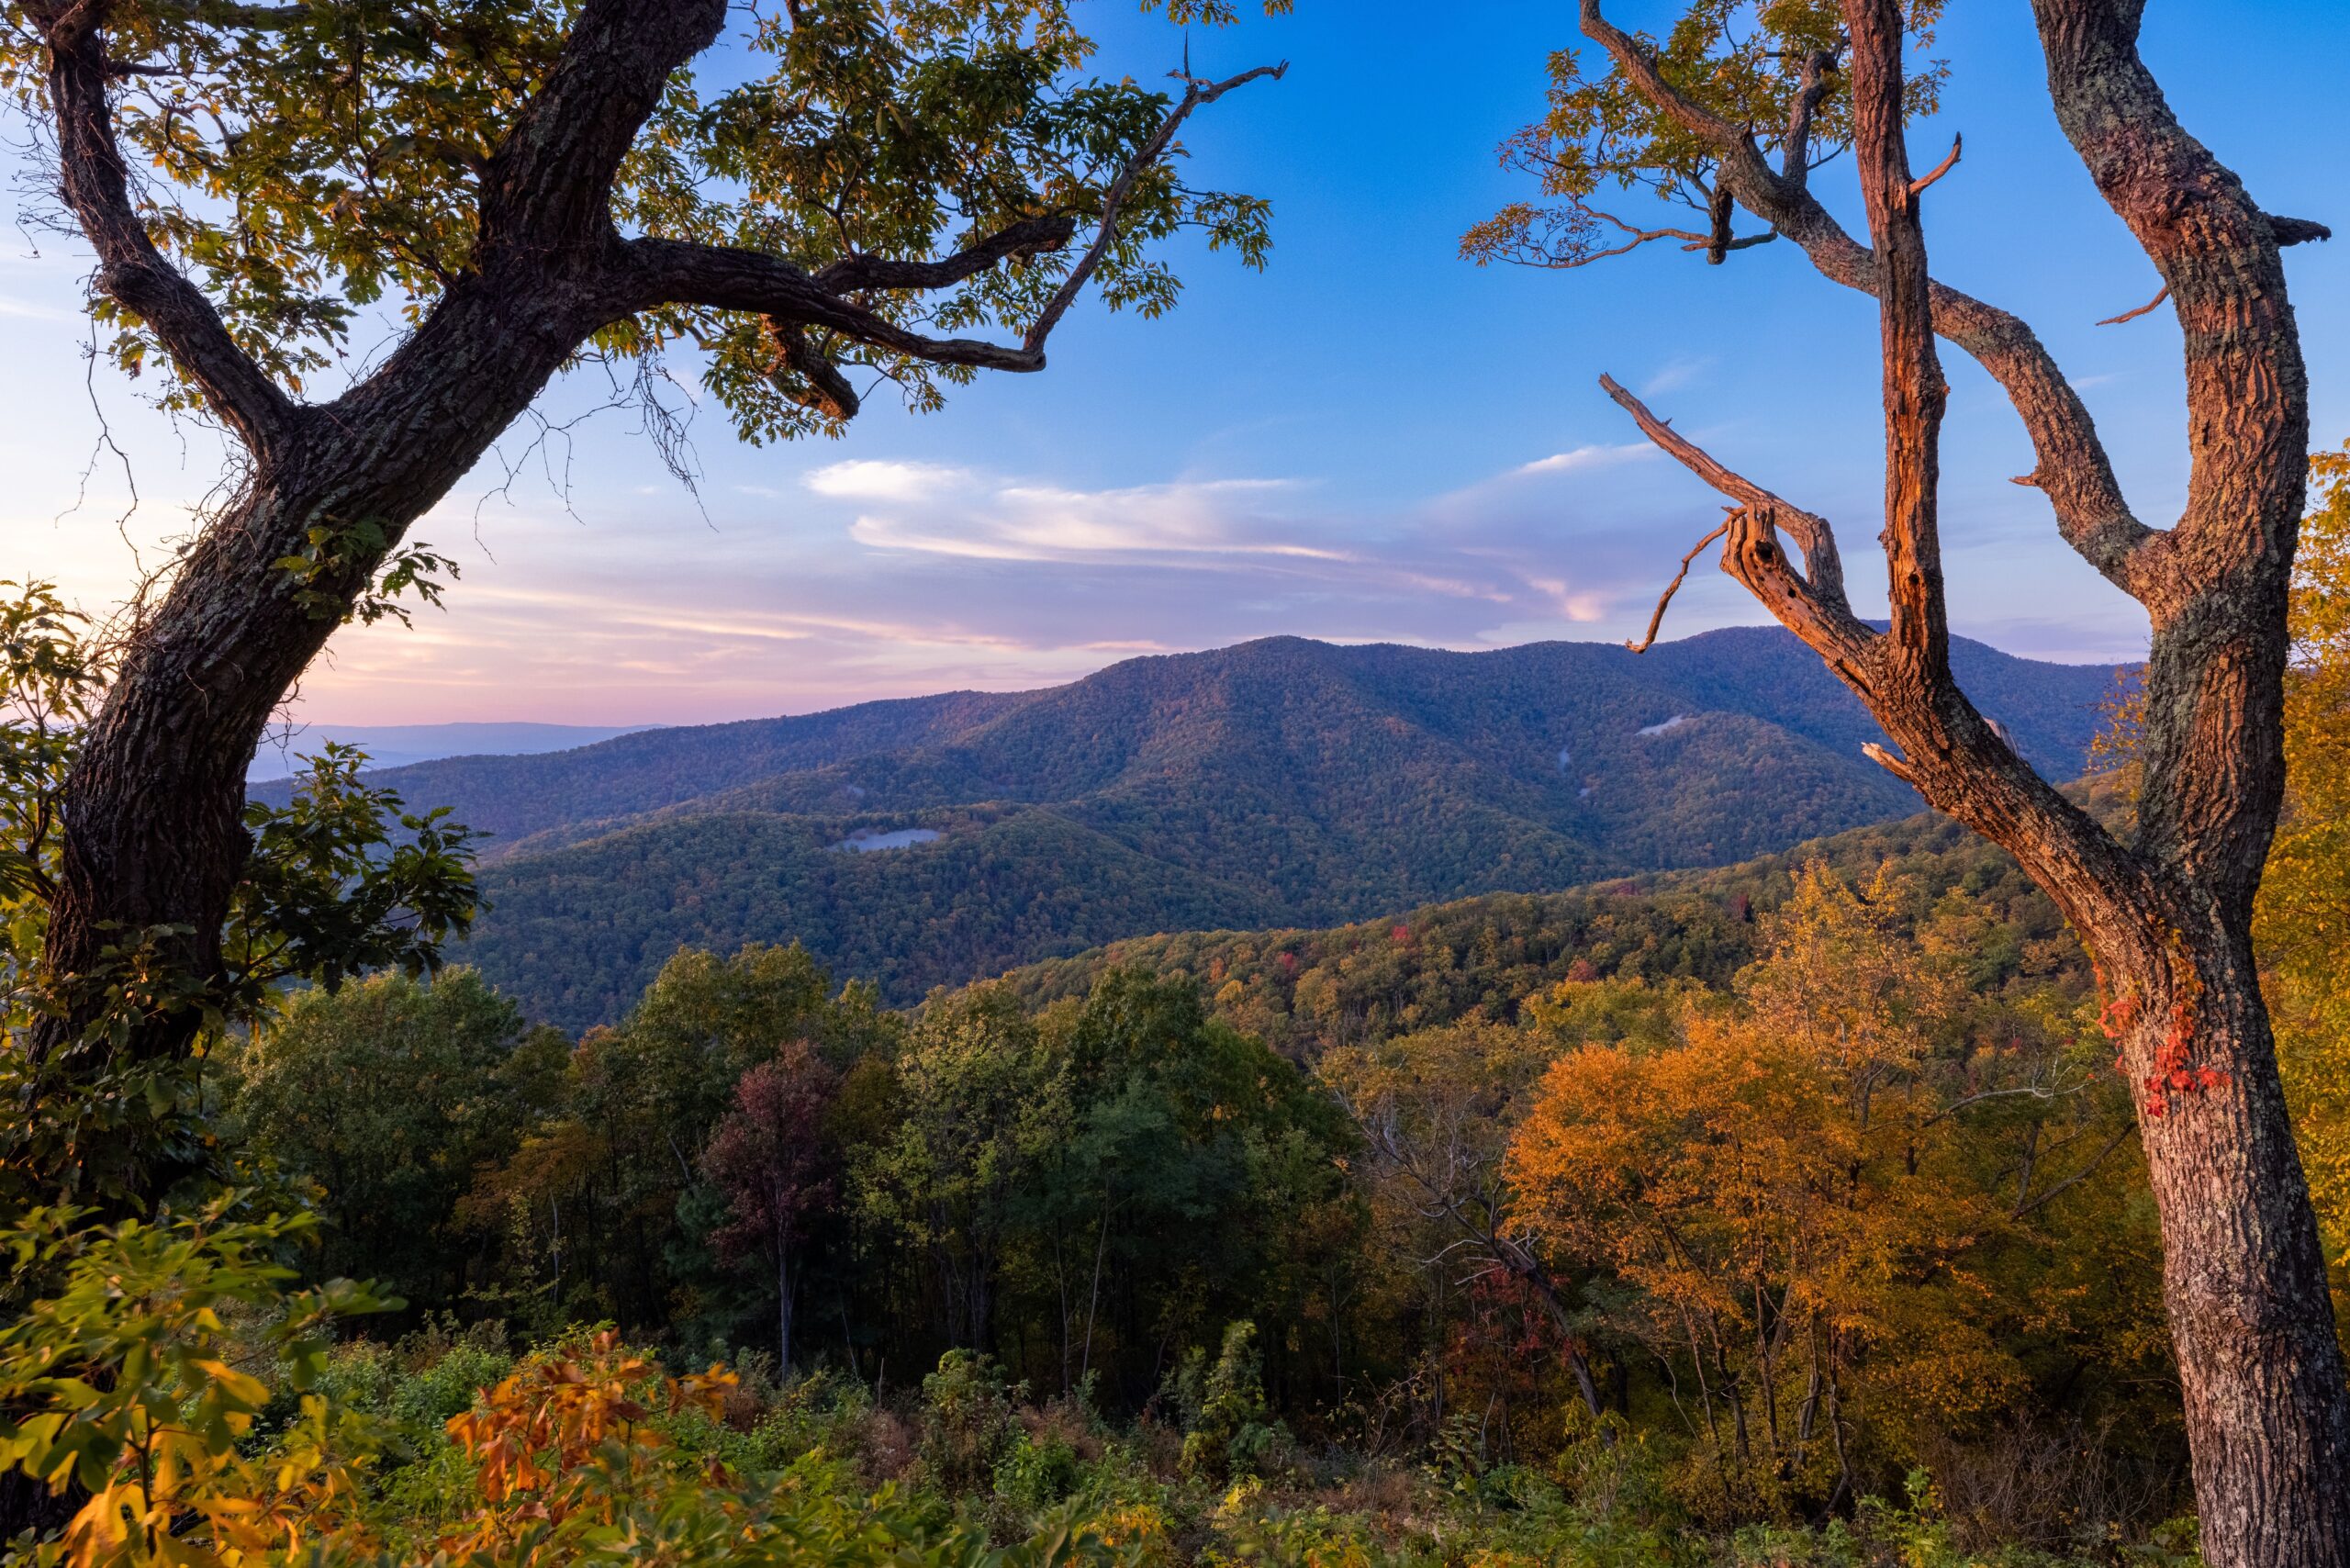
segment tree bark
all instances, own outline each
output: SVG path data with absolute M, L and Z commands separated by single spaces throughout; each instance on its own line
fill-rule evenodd
M 778 1378 L 787 1377 L 790 1372 L 794 1314 L 793 1282 L 789 1266 L 789 1246 L 787 1239 L 778 1236 L 777 1249 L 777 1279 L 778 1293 L 778 1334 L 779 1354 L 778 1372 Z
M 136 631 L 62 795 L 63 857 L 43 961 L 58 979 L 91 974 L 106 950 L 156 926 L 175 928 L 157 943 L 161 958 L 200 981 L 221 975 L 219 934 L 251 845 L 242 824 L 244 771 L 277 703 L 316 655 L 414 521 L 436 504 L 541 391 L 583 336 L 613 317 L 616 303 L 590 289 L 559 290 L 522 277 L 470 279 L 403 351 L 432 372 L 370 385 L 373 395 L 293 414 L 285 439 L 256 463 L 241 491 L 202 532 L 160 604 Z M 313 529 L 349 530 L 370 523 L 385 545 L 356 549 L 310 580 L 274 564 L 304 552 Z M 34 1041 L 44 1060 L 73 1047 L 95 1006 L 86 996 L 72 1013 L 43 1024 Z M 184 1050 L 196 1025 L 190 1013 L 134 1035 L 133 1050 L 151 1058 Z

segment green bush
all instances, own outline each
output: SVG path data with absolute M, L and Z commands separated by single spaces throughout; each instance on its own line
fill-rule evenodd
M 990 1357 L 960 1348 L 942 1355 L 937 1370 L 923 1380 L 920 1455 L 926 1479 L 951 1496 L 967 1496 L 991 1490 L 997 1464 L 1022 1437 L 1014 1412 L 1016 1401 L 1024 1389 L 1011 1389 Z
M 1181 1464 L 1184 1473 L 1215 1483 L 1261 1476 L 1289 1442 L 1287 1430 L 1272 1418 L 1265 1394 L 1255 1324 L 1243 1319 L 1227 1327 L 1216 1363 L 1206 1378 L 1201 1393 L 1198 1416 L 1183 1443 Z

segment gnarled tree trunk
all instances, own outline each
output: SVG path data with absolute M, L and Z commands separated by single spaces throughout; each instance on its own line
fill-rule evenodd
M 1881 633 L 1852 615 L 1830 524 L 1720 465 L 1603 377 L 1651 438 L 1734 501 L 1721 564 L 1860 695 L 1899 750 L 1870 752 L 1933 803 L 2009 850 L 2058 904 L 2098 961 L 2118 1062 L 2134 1094 L 2164 1238 L 2165 1301 L 2179 1366 L 2206 1560 L 2219 1568 L 2338 1568 L 2350 1562 L 2350 1404 L 2313 1214 L 2288 1116 L 2251 946 L 2252 908 L 2283 795 L 2281 718 L 2288 577 L 2304 501 L 2309 433 L 2306 381 L 2279 251 L 2326 230 L 2260 211 L 2236 178 L 2179 127 L 2135 50 L 2140 6 L 2132 0 L 2034 0 L 2057 117 L 2103 193 L 2160 270 L 2186 336 L 2192 476 L 2187 510 L 2171 530 L 2152 531 L 2131 515 L 2085 408 L 2030 330 L 2015 318 L 1930 279 L 1919 212 L 1934 176 L 1912 178 L 1902 128 L 1902 14 L 1897 0 L 1847 0 L 1854 140 L 1872 244 L 1849 238 L 1807 191 L 1800 136 L 1774 171 L 1747 135 L 1675 92 L 1646 52 L 1583 0 L 1583 22 L 1637 92 L 1718 151 L 1720 186 L 1804 249 L 1822 273 L 1880 301 L 1887 461 L 1885 534 L 1892 617 Z M 2034 473 L 2068 543 L 2147 610 L 2153 626 L 2139 831 L 2122 844 L 2034 773 L 1952 678 L 1939 548 L 1938 435 L 1944 393 L 1937 336 L 1970 353 L 2005 388 L 2035 442 Z M 1833 59 L 1813 59 L 1797 114 L 1807 118 Z

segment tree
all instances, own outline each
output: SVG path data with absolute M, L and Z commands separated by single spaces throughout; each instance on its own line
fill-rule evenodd
M 764 1253 L 774 1267 L 778 1293 L 778 1369 L 791 1366 L 796 1260 L 811 1217 L 832 1201 L 837 1190 L 838 1153 L 824 1129 L 824 1118 L 839 1088 L 839 1076 L 804 1042 L 793 1042 L 773 1060 L 752 1068 L 736 1085 L 734 1109 L 720 1122 L 701 1157 L 702 1170 L 728 1199 L 730 1222 L 712 1236 L 723 1257 Z
M 991 1345 L 1004 1253 L 1017 1227 L 1016 1209 L 1039 1142 L 1030 1129 L 1067 1126 L 1066 1078 L 1041 1046 L 1035 1026 L 1007 987 L 983 986 L 932 999 L 911 1031 L 898 1062 L 899 1122 L 884 1139 L 859 1150 L 853 1179 L 860 1217 L 879 1235 L 929 1256 L 934 1273 L 939 1326 L 949 1347 L 986 1351 Z
M 219 933 L 245 858 L 241 776 L 270 713 L 341 622 L 401 613 L 400 594 L 435 595 L 446 561 L 407 532 L 565 368 L 594 359 L 634 381 L 657 428 L 663 352 L 690 347 L 706 387 L 751 441 L 840 429 L 861 404 L 850 370 L 898 382 L 919 408 L 979 370 L 1039 371 L 1051 331 L 1093 281 L 1113 306 L 1164 310 L 1178 285 L 1150 245 L 1184 227 L 1261 262 L 1267 207 L 1255 197 L 1189 188 L 1174 172 L 1178 132 L 1193 111 L 1278 66 L 1214 81 L 1183 75 L 1177 98 L 1080 76 L 1091 48 L 1060 0 L 840 0 L 745 14 L 731 87 L 696 82 L 689 67 L 720 40 L 731 13 L 721 0 L 584 0 L 584 4 L 193 0 L 27 0 L 0 36 L 0 78 L 54 164 L 57 221 L 95 251 L 92 314 L 117 364 L 158 375 L 163 404 L 218 424 L 236 456 L 222 494 L 137 625 L 61 795 L 64 846 L 46 940 L 51 974 L 83 973 L 120 930 L 160 931 L 162 957 L 200 985 L 220 975 Z M 302 400 L 364 323 L 397 336 L 330 401 Z M 183 1052 L 192 1030 L 170 1018 L 136 1031 L 123 1048 L 142 1058 Z M 42 1027 L 39 1051 L 88 1053 L 74 1015 Z M 1221 0 L 1169 0 L 1177 20 L 1228 18 Z M 992 325 L 1015 342 L 947 334 Z
M 479 1167 L 509 1157 L 551 1108 L 568 1044 L 552 1028 L 526 1029 L 518 1010 L 467 969 L 455 969 L 425 986 L 397 971 L 296 997 L 281 1022 L 231 1055 L 238 1083 L 232 1108 L 251 1148 L 324 1188 L 318 1213 L 328 1223 L 317 1268 L 322 1277 L 373 1275 L 419 1310 L 453 1305 L 465 1289 L 471 1246 L 453 1219 Z
M 1561 56 L 1549 118 L 1512 144 L 1508 156 L 1540 174 L 1556 206 L 1516 207 L 1469 237 L 1474 254 L 1570 267 L 1672 237 L 1721 263 L 1734 251 L 1784 237 L 1826 277 L 1875 297 L 1881 323 L 1890 625 L 1880 632 L 1852 612 L 1830 524 L 1714 460 L 1606 377 L 1602 384 L 1651 440 L 1735 503 L 1720 529 L 1723 566 L 1859 694 L 1896 746 L 1870 754 L 1924 797 L 2009 850 L 2060 906 L 2098 962 L 2121 1070 L 2132 1082 L 2164 1236 L 2165 1298 L 2181 1373 L 2204 1551 L 2216 1565 L 2350 1562 L 2350 1405 L 2316 1231 L 2253 960 L 2253 908 L 2283 793 L 2281 735 L 2289 576 L 2304 500 L 2309 441 L 2307 380 L 2280 252 L 2329 230 L 2261 209 L 2239 178 L 2182 128 L 2137 50 L 2143 0 L 2033 0 L 2053 110 L 2095 184 L 2154 264 L 2185 339 L 2191 475 L 2186 510 L 2169 530 L 2148 527 L 2132 511 L 2082 399 L 2021 319 L 1930 278 L 1921 222 L 1928 191 L 1958 160 L 1914 175 L 1903 127 L 1935 79 L 1904 80 L 1903 47 L 1939 9 L 1935 0 L 1792 0 L 1748 13 L 1709 1 L 1693 6 L 1662 50 L 1610 22 L 1597 0 L 1581 0 L 1581 26 L 1609 62 L 1598 81 Z M 2149 614 L 2144 786 L 2134 835 L 2117 837 L 2037 775 L 1952 678 L 1937 516 L 1938 435 L 1946 394 L 1936 337 L 1969 353 L 2007 393 L 2036 450 L 2029 484 L 2048 498 L 2063 538 Z M 1707 230 L 1639 229 L 1595 205 L 1607 184 L 1690 199 L 1708 214 Z M 1817 166 L 1849 147 L 1870 230 L 1866 245 L 1846 233 L 1810 187 Z M 1739 208 L 1769 226 L 1763 234 L 1733 234 Z
M 1539 1302 L 1560 1336 L 1565 1365 L 1589 1414 L 1599 1417 L 1604 1407 L 1587 1350 L 1589 1323 L 1571 1277 L 1563 1277 L 1545 1253 L 1539 1232 L 1516 1212 L 1503 1155 L 1558 1041 L 1554 1025 L 1570 1004 L 1562 1002 L 1547 1015 L 1554 1026 L 1537 1029 L 1471 1022 L 1408 1034 L 1368 1047 L 1339 1047 L 1326 1054 L 1317 1070 L 1357 1124 L 1366 1157 L 1363 1167 L 1384 1220 L 1378 1231 L 1418 1254 L 1411 1260 L 1438 1291 L 1458 1276 L 1472 1282 L 1501 1281 L 1521 1287 Z M 1611 997 L 1623 997 L 1631 987 L 1563 981 L 1552 993 L 1606 989 Z
M 1669 1043 L 1588 1041 L 1551 1060 L 1507 1141 L 1508 1225 L 1568 1263 L 1599 1271 L 1594 1316 L 1666 1368 L 1699 1465 L 1691 1488 L 1730 1517 L 1845 1506 L 1998 1416 L 2073 1415 L 2100 1383 L 2142 1380 L 2129 1355 L 2133 1301 L 2153 1316 L 2153 1289 L 2098 1282 L 2100 1242 L 2126 1243 L 2132 1228 L 2109 1209 L 2128 1168 L 2111 1158 L 2132 1126 L 2120 1085 L 2094 1076 L 2093 1049 L 2076 1043 L 2091 1004 L 2043 985 L 2002 1000 L 1967 998 L 1956 980 L 1969 949 L 1945 940 L 1951 911 L 1919 912 L 1915 888 L 1884 872 L 1858 890 L 1816 862 L 1798 869 L 1793 898 L 1765 919 L 1768 952 L 1740 973 L 1731 996 L 1684 993 Z M 2065 1371 L 2034 1378 L 2033 1362 L 2052 1360 Z
M 554 1117 L 500 1167 L 484 1173 L 464 1207 L 479 1226 L 508 1229 L 519 1270 L 534 1274 L 541 1256 L 555 1266 L 557 1293 L 588 1290 L 601 1305 L 594 1311 L 631 1322 L 675 1321 L 684 1315 L 694 1282 L 717 1282 L 711 1232 L 723 1223 L 724 1201 L 711 1185 L 699 1159 L 719 1124 L 738 1105 L 737 1088 L 745 1074 L 804 1042 L 830 1067 L 846 1064 L 893 1036 L 898 1020 L 877 1010 L 870 987 L 852 982 L 834 992 L 827 973 L 801 947 L 748 944 L 729 957 L 688 949 L 672 957 L 620 1026 L 589 1030 L 571 1056 Z

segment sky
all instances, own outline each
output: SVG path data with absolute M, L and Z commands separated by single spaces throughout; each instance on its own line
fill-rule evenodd
M 713 409 L 695 422 L 699 495 L 682 489 L 627 413 L 595 414 L 597 386 L 558 384 L 541 404 L 558 438 L 521 430 L 410 533 L 458 559 L 445 610 L 340 633 L 297 693 L 302 719 L 352 724 L 528 720 L 609 725 L 720 722 L 952 689 L 1016 689 L 1063 682 L 1121 659 L 1283 633 L 1469 649 L 1635 635 L 1682 554 L 1719 518 L 1718 497 L 1648 448 L 1595 382 L 1610 372 L 1732 466 L 1837 522 L 1859 609 L 1881 610 L 1881 427 L 1874 303 L 1821 280 L 1789 244 L 1760 245 L 1717 267 L 1663 247 L 1567 274 L 1472 265 L 1457 256 L 1461 230 L 1528 189 L 1494 158 L 1500 139 L 1539 111 L 1547 54 L 1576 41 L 1566 0 L 1299 0 L 1296 14 L 1192 38 L 1193 68 L 1220 74 L 1279 58 L 1292 69 L 1204 108 L 1184 133 L 1195 180 L 1270 197 L 1276 245 L 1268 272 L 1180 250 L 1183 303 L 1156 322 L 1084 304 L 1060 326 L 1042 375 L 986 376 L 924 416 L 876 396 L 846 437 L 755 449 L 736 444 Z M 2023 0 L 1953 0 L 1933 51 L 1953 68 L 1941 115 L 1911 132 L 1922 169 L 1962 130 L 1966 156 L 1927 203 L 1935 273 L 2030 319 L 2091 405 L 2139 516 L 2163 523 L 2185 497 L 2179 333 L 2166 310 L 2116 328 L 2093 323 L 2150 299 L 2158 281 L 2057 131 Z M 6 236 L 0 257 L 0 577 L 44 577 L 100 613 L 182 532 L 218 468 L 217 438 L 147 412 L 132 386 L 89 364 L 79 303 L 88 259 L 49 237 Z M 2343 225 L 2337 62 L 2350 53 L 2350 8 L 2334 0 L 2154 0 L 2143 48 L 2185 122 L 2236 169 L 2268 210 Z M 2070 554 L 2038 494 L 2007 482 L 2032 463 L 1998 389 L 1949 350 L 1942 522 L 1953 628 L 2016 653 L 2072 662 L 2124 662 L 2143 652 L 2144 616 Z M 2323 444 L 2350 436 L 2350 229 L 2344 241 L 2287 253 Z M 1085 0 L 1105 71 L 1152 78 L 1181 58 L 1181 35 L 1122 0 Z M 1667 635 L 1765 619 L 1707 556 L 1674 605 Z M 1848 161 L 1822 172 L 1822 196 L 1861 230 Z M 1662 0 L 1615 0 L 1619 24 L 1660 26 Z

